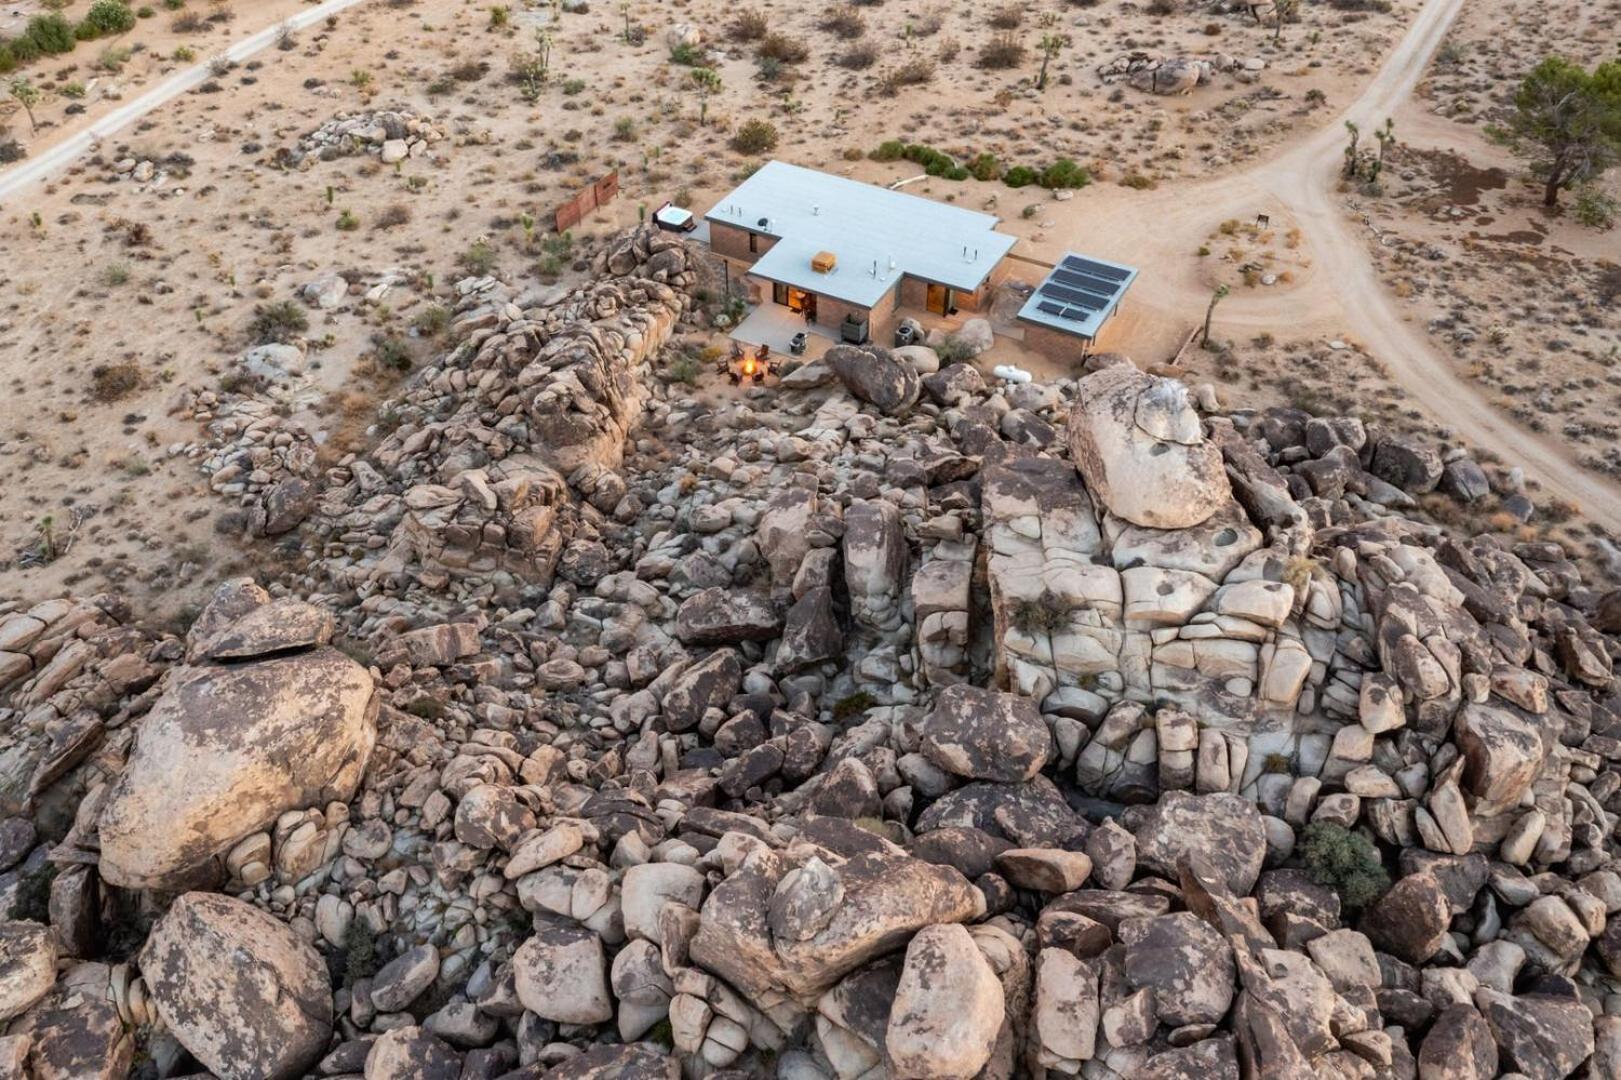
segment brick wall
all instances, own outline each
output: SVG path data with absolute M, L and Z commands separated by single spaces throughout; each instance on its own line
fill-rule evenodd
M 1087 353 L 1087 339 L 1061 332 L 1039 324 L 1021 320 L 1025 334 L 1024 343 L 1026 348 L 1039 353 L 1057 362 L 1079 365 Z
M 710 247 L 716 253 L 750 265 L 776 243 L 776 238 L 762 234 L 752 234 L 750 230 L 737 226 L 715 222 L 710 222 Z M 757 251 L 750 252 L 749 239 L 751 235 L 757 235 Z

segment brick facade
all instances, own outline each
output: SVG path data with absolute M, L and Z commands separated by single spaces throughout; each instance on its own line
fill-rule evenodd
M 1058 362 L 1079 365 L 1087 354 L 1089 343 L 1087 339 L 1074 335 L 1061 332 L 1039 324 L 1020 320 L 1024 328 L 1024 347 Z

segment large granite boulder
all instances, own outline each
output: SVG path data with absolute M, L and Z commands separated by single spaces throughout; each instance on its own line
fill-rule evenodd
M 788 853 L 757 847 L 712 891 L 702 907 L 699 928 L 690 945 L 692 961 L 718 975 L 747 995 L 786 994 L 808 1003 L 862 964 L 899 948 L 922 926 L 968 921 L 983 910 L 983 896 L 954 869 L 922 862 L 884 844 L 843 861 L 818 848 Z
M 887 349 L 877 346 L 836 345 L 825 354 L 824 361 L 857 399 L 874 405 L 887 414 L 910 407 L 917 399 L 921 388 L 920 377 L 915 367 L 904 359 L 897 359 Z
M 959 684 L 945 688 L 921 724 L 921 750 L 932 762 L 953 775 L 972 779 L 1016 783 L 1037 775 L 1052 754 L 1052 735 L 1033 702 L 1027 697 Z
M 0 923 L 0 1025 L 26 1011 L 50 991 L 56 980 L 56 942 L 50 927 L 34 922 L 18 921 Z
M 1142 812 L 1134 829 L 1139 864 L 1175 881 L 1183 865 L 1192 859 L 1204 859 L 1235 896 L 1248 896 L 1260 873 L 1267 849 L 1265 833 L 1260 814 L 1252 802 L 1231 794 L 1192 795 L 1184 792 L 1170 792 L 1155 806 Z
M 885 1042 L 893 1076 L 902 1077 L 926 1077 L 941 1080 L 972 1080 L 990 1059 L 1006 1014 L 1002 985 L 967 929 L 957 923 L 924 927 L 911 939 L 891 1010 Z
M 220 1080 L 287 1080 L 304 1075 L 326 1048 L 332 1030 L 333 1004 L 325 965 L 318 954 L 281 921 L 243 901 L 219 894 L 189 893 L 179 898 L 155 926 L 141 954 L 140 969 L 157 1010 L 181 1044 Z
M 1232 497 L 1219 449 L 1205 438 L 1199 418 L 1180 383 L 1148 375 L 1128 363 L 1109 366 L 1080 380 L 1078 400 L 1068 419 L 1068 440 L 1072 456 L 1090 492 L 1116 516 L 1134 524 L 1163 529 L 1189 528 L 1207 520 Z
M 274 654 L 251 662 L 178 668 L 141 725 L 128 763 L 107 799 L 99 823 L 102 878 L 117 886 L 171 891 L 215 883 L 223 877 L 223 855 L 242 838 L 268 828 L 285 811 L 348 800 L 356 790 L 377 735 L 373 682 L 366 669 L 334 648 L 320 647 L 288 655 Z
M 764 641 L 777 636 L 783 625 L 782 616 L 769 598 L 763 594 L 718 587 L 704 589 L 685 600 L 677 611 L 676 634 L 685 643 L 695 645 L 723 645 L 746 641 Z

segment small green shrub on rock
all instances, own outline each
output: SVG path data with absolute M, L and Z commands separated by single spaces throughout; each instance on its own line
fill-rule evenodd
M 1320 822 L 1309 825 L 1304 832 L 1299 848 L 1302 864 L 1313 880 L 1336 890 L 1346 913 L 1358 912 L 1375 901 L 1390 887 L 1391 881 L 1377 848 L 1367 836 L 1332 823 Z

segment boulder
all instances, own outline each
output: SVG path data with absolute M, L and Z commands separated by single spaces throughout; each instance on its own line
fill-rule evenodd
M 1419 1080 L 1493 1080 L 1498 1074 L 1499 1055 L 1492 1031 L 1481 1014 L 1473 1005 L 1460 1003 L 1443 1009 L 1424 1038 L 1417 1057 Z
M 1016 783 L 1038 775 L 1052 754 L 1052 736 L 1034 701 L 1022 696 L 960 684 L 945 688 L 920 725 L 920 749 L 932 762 L 953 775 L 973 779 Z
M 1451 905 L 1436 874 L 1423 870 L 1401 878 L 1363 914 L 1359 928 L 1377 948 L 1412 964 L 1422 964 L 1436 954 L 1443 944 L 1451 918 Z
M 841 344 L 830 348 L 822 359 L 856 398 L 875 406 L 887 414 L 907 409 L 917 400 L 921 386 L 919 373 L 910 361 L 896 358 L 889 350 L 873 345 L 857 346 Z
M 1432 448 L 1406 437 L 1390 437 L 1381 441 L 1375 449 L 1369 470 L 1379 478 L 1411 494 L 1422 494 L 1435 489 L 1443 474 L 1443 463 L 1440 454 Z
M 1233 1000 L 1235 967 L 1231 949 L 1220 933 L 1190 911 L 1156 916 L 1124 918 L 1119 925 L 1118 938 L 1124 947 L 1123 966 L 1126 982 L 1132 990 L 1148 989 L 1153 993 L 1158 1019 L 1173 1026 L 1218 1022 L 1226 1013 Z
M 982 912 L 983 896 L 955 870 L 908 857 L 886 844 L 828 867 L 833 880 L 819 870 L 788 876 L 811 863 L 811 854 L 796 858 L 758 848 L 712 890 L 702 909 L 698 930 L 690 944 L 691 959 L 747 994 L 784 993 L 808 1002 L 861 965 L 903 946 L 914 932 L 926 925 L 965 921 Z M 787 895 L 776 899 L 780 885 Z
M 108 797 L 100 817 L 101 877 L 120 887 L 171 890 L 212 883 L 222 879 L 224 854 L 242 838 L 269 828 L 285 811 L 350 799 L 356 789 L 377 735 L 372 679 L 366 669 L 333 648 L 323 647 L 287 656 L 271 656 L 251 663 L 180 668 L 172 672 L 170 683 L 141 723 L 129 761 Z
M 1070 452 L 1091 494 L 1116 516 L 1138 525 L 1163 529 L 1189 528 L 1207 520 L 1231 499 L 1231 490 L 1218 448 L 1205 438 L 1199 418 L 1180 383 L 1147 375 L 1130 364 L 1116 364 L 1084 377 L 1067 423 Z
M 364 1080 L 460 1080 L 463 1066 L 461 1058 L 448 1044 L 418 1026 L 411 1025 L 390 1030 L 373 1042 L 364 1064 Z
M 25 1012 L 48 993 L 56 981 L 56 943 L 50 927 L 27 921 L 0 922 L 0 1025 Z
M 1183 864 L 1191 858 L 1203 859 L 1215 871 L 1235 896 L 1247 896 L 1256 882 L 1266 856 L 1266 834 L 1256 805 L 1243 798 L 1228 794 L 1193 795 L 1179 791 L 1166 793 L 1158 805 L 1144 813 L 1134 830 L 1139 864 L 1175 881 Z
M 1516 996 L 1483 987 L 1474 996 L 1496 1042 L 1502 1068 L 1522 1074 L 1531 1080 L 1563 1080 L 1591 1056 L 1595 1048 L 1593 1015 L 1578 997 L 1536 993 Z
M 676 615 L 676 634 L 683 642 L 693 645 L 723 645 L 746 641 L 765 641 L 777 636 L 783 625 L 782 617 L 769 597 L 757 593 L 717 587 L 700 590 L 681 604 Z
M 594 932 L 574 926 L 554 925 L 541 928 L 520 946 L 512 960 L 518 998 L 524 1007 L 545 1019 L 571 1024 L 596 1024 L 612 1019 L 614 1010 L 608 988 L 607 969 L 600 938 Z
M 966 928 L 956 923 L 924 927 L 911 940 L 893 1001 L 885 1041 L 891 1075 L 897 1078 L 927 1078 L 931 1080 L 972 1080 L 989 1060 L 1003 1025 L 1005 1006 L 1001 983 Z
M 149 993 L 166 1025 L 193 1056 L 222 1080 L 287 1080 L 304 1075 L 326 1049 L 333 1023 L 333 1004 L 326 968 L 320 956 L 281 921 L 251 905 L 228 896 L 195 892 L 182 895 L 156 924 L 141 953 L 140 968 Z

